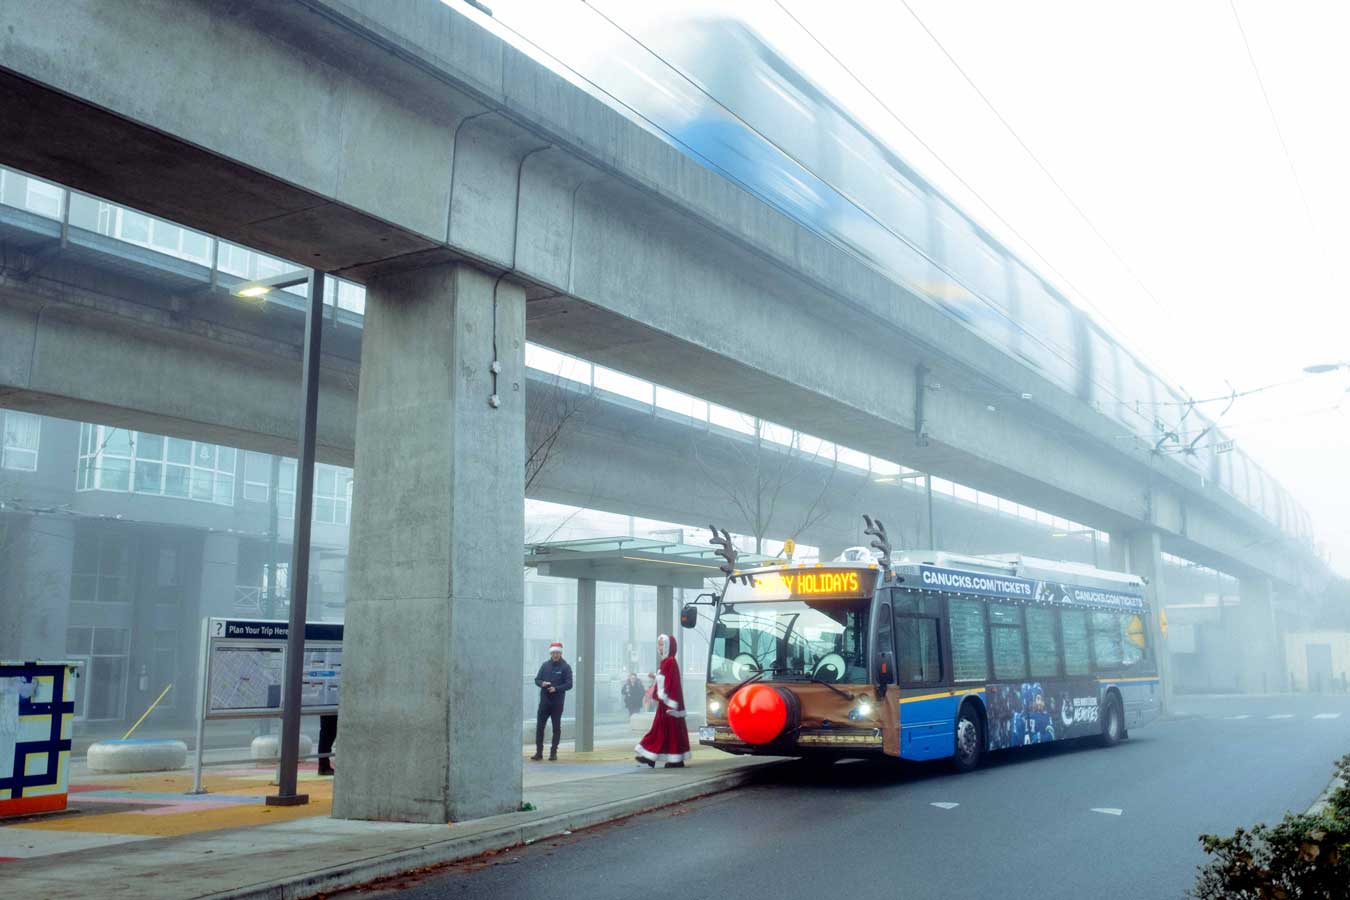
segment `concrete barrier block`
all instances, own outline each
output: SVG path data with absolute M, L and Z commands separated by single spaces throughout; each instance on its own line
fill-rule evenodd
M 185 767 L 187 752 L 186 743 L 176 740 L 153 739 L 137 740 L 97 741 L 88 748 L 86 759 L 87 767 L 91 772 L 106 773 L 127 773 L 176 770 Z
M 280 735 L 262 735 L 254 738 L 250 746 L 250 756 L 257 763 L 275 763 L 279 761 L 280 755 Z M 305 757 L 315 753 L 315 746 L 313 741 L 309 736 L 302 733 L 299 737 L 299 756 Z

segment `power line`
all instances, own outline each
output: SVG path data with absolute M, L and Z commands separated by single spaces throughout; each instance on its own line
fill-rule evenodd
M 1014 139 L 1043 173 L 1140 288 L 1160 309 L 1171 312 L 1144 282 L 1114 245 L 1095 224 L 1054 175 L 958 62 L 906 0 L 900 0 L 905 8 Z
M 1275 134 L 1282 150 L 1303 209 L 1310 237 L 1317 243 L 1325 258 L 1325 250 L 1314 225 L 1309 202 L 1268 93 L 1234 0 L 1229 0 L 1232 13 L 1244 46 L 1245 51 L 1258 85 Z
M 985 197 L 970 184 L 885 101 L 830 48 L 779 0 L 774 0 L 776 5 L 898 124 L 954 178 L 958 183 L 981 203 L 1008 231 L 1025 245 L 1040 261 L 1050 271 L 1105 322 L 1119 333 L 1124 333 L 1089 296 L 1051 262 L 1047 256 L 1043 253 L 993 206 Z M 1040 342 L 1051 352 L 1063 358 L 1055 349 L 1047 345 L 1037 336 L 1028 331 L 1019 323 L 1015 323 L 1024 333 Z M 1066 359 L 1071 365 L 1074 361 Z

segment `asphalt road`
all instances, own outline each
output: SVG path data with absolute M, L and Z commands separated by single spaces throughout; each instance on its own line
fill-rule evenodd
M 1326 786 L 1334 759 L 1350 751 L 1350 697 L 1178 698 L 1174 717 L 1133 731 L 1130 740 L 1112 749 L 1072 743 L 993 755 L 980 770 L 960 776 L 939 765 L 842 763 L 822 770 L 791 766 L 765 783 L 386 885 L 341 895 L 349 898 L 559 898 L 589 900 L 678 897 L 795 900 L 799 898 L 992 898 L 1010 900 L 1177 898 L 1183 896 L 1204 858 L 1196 836 L 1279 818 L 1287 810 L 1305 810 Z

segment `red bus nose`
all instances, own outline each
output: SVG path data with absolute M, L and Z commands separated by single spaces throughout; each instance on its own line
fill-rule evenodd
M 788 707 L 781 695 L 772 687 L 762 684 L 751 684 L 736 692 L 728 705 L 728 721 L 734 733 L 747 743 L 762 744 L 772 741 L 781 734 L 788 719 Z

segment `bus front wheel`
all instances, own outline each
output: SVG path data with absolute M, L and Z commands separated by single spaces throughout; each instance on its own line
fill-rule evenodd
M 1111 692 L 1107 698 L 1102 711 L 1102 724 L 1101 743 L 1105 746 L 1112 746 L 1121 742 L 1126 737 L 1123 710 L 1119 696 Z
M 968 772 L 977 767 L 981 758 L 984 740 L 983 729 L 980 717 L 971 704 L 962 705 L 956 724 L 953 766 L 959 772 Z

